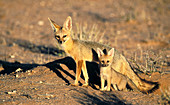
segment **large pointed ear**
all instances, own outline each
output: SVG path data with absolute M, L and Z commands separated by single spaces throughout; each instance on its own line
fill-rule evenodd
M 61 27 L 54 22 L 54 21 L 49 18 L 48 18 L 51 24 L 51 26 L 54 32 L 57 32 Z
M 99 48 L 97 48 L 97 53 L 99 58 L 104 54 L 102 50 Z
M 63 28 L 69 31 L 73 30 L 72 29 L 72 20 L 70 16 L 69 15 L 63 25 Z
M 114 51 L 115 51 L 113 47 L 108 53 L 108 55 L 113 57 L 114 55 Z

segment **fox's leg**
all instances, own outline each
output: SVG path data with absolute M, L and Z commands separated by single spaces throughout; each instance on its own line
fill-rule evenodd
M 106 87 L 105 85 L 104 90 L 107 90 L 107 86 Z
M 85 84 L 82 85 L 86 87 L 88 86 L 88 81 L 89 79 L 86 66 L 86 61 L 83 61 L 82 65 L 82 69 L 85 80 Z
M 107 80 L 107 89 L 105 90 L 110 91 L 111 83 L 111 79 L 108 75 Z
M 73 83 L 72 86 L 78 86 L 78 82 L 80 77 L 81 71 L 83 60 L 79 60 L 81 61 L 76 61 L 76 77 L 74 85 Z
M 117 91 L 118 91 L 118 89 L 117 84 L 113 84 L 114 89 Z
M 121 85 L 119 89 L 123 91 L 128 91 L 126 86 L 127 84 L 127 79 L 126 81 L 122 81 Z
M 102 75 L 101 78 L 101 89 L 99 90 L 104 91 L 104 87 L 105 81 Z

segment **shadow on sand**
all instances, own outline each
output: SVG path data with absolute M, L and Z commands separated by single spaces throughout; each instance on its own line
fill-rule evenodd
M 13 63 L 0 60 L 0 64 L 1 64 L 4 70 L 0 71 L 0 74 L 9 74 L 16 71 L 19 68 L 21 68 L 23 72 L 26 72 L 28 70 L 33 69 L 38 66 L 45 66 L 51 70 L 56 73 L 56 75 L 64 80 L 68 85 L 70 84 L 69 80 L 68 80 L 65 78 L 64 77 L 61 73 L 61 71 L 65 73 L 68 76 L 73 79 L 75 79 L 75 75 L 70 74 L 68 71 L 63 69 L 60 65 L 61 64 L 67 65 L 66 66 L 70 69 L 68 70 L 73 70 L 75 74 L 76 72 L 76 65 L 74 60 L 70 57 L 64 57 L 66 58 L 59 59 L 52 62 L 48 62 L 50 63 L 39 65 L 41 64 L 22 64 L 18 62 L 15 62 Z M 87 68 L 89 76 L 89 84 L 95 89 L 94 84 L 99 85 L 100 83 L 99 70 L 96 63 L 92 62 L 87 62 Z M 83 79 L 85 78 L 81 75 L 81 76 Z
M 114 92 L 94 92 L 92 93 L 87 91 L 89 90 L 83 89 L 75 89 L 72 91 L 75 91 L 81 94 L 82 95 L 77 94 L 79 95 L 74 95 L 73 98 L 75 98 L 77 101 L 78 102 L 83 105 L 125 105 L 125 103 L 118 98 L 115 94 L 112 93 Z

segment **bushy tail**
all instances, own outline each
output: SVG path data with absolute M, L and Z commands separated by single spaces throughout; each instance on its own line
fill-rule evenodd
M 128 78 L 127 81 L 127 82 L 130 87 L 131 88 L 135 91 L 140 92 L 140 91 L 137 87 L 133 82 L 133 81 L 127 77 Z
M 128 63 L 128 66 L 125 67 L 127 67 L 126 71 L 127 70 L 125 74 L 123 75 L 127 75 L 125 76 L 130 77 L 128 78 L 132 80 L 130 81 L 134 81 L 133 82 L 136 86 L 141 92 L 146 93 L 150 92 L 154 89 L 158 87 L 160 85 L 156 82 L 152 82 L 144 80 L 141 79 L 132 69 Z
M 159 83 L 157 82 L 152 82 L 144 80 L 143 80 L 138 77 L 140 80 L 139 82 L 138 80 L 138 86 L 137 86 L 140 91 L 144 93 L 149 93 L 153 91 L 158 88 L 159 88 Z

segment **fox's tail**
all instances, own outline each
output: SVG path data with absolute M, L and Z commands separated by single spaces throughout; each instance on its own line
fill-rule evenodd
M 140 91 L 137 87 L 132 80 L 127 77 L 127 82 L 130 87 L 131 88 L 135 91 L 140 92 Z
M 144 93 L 148 93 L 153 91 L 155 89 L 159 87 L 159 84 L 156 82 L 151 82 L 144 80 L 143 80 L 133 71 L 128 62 L 126 62 L 126 66 L 124 67 L 126 67 L 126 71 L 124 75 L 125 75 L 130 78 L 139 90 Z

